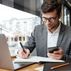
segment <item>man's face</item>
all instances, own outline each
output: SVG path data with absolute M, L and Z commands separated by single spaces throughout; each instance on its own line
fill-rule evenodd
M 45 25 L 49 31 L 55 30 L 58 26 L 60 24 L 58 23 L 59 19 L 56 11 L 55 9 L 54 11 L 46 13 L 42 13 L 42 20 Z

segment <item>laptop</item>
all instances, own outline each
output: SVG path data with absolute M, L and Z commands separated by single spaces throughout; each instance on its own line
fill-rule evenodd
M 7 40 L 6 36 L 4 34 L 0 34 L 0 68 L 6 69 L 10 69 L 10 70 L 14 71 L 27 66 L 31 64 L 34 64 L 29 62 L 27 64 L 26 62 L 21 64 L 19 63 L 14 63 L 11 58 L 10 52 L 8 47 Z

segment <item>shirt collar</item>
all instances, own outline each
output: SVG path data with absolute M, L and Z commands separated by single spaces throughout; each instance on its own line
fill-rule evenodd
M 60 23 L 56 30 L 52 32 L 54 33 L 49 32 L 51 31 L 48 31 L 49 34 L 52 34 L 59 33 L 61 24 L 61 22 L 58 23 Z

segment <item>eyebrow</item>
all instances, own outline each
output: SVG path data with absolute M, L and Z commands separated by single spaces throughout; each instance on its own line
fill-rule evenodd
M 41 17 L 47 19 L 51 19 L 51 18 L 55 19 L 57 17 L 52 17 L 46 18 L 48 17 Z

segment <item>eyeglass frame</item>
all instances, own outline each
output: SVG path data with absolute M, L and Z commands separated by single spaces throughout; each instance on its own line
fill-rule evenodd
M 49 22 L 54 22 L 56 20 L 57 16 L 56 17 L 52 17 L 48 18 L 47 17 L 41 17 L 43 22 L 44 22 L 46 23 L 48 19 Z M 46 20 L 44 21 L 43 18 L 44 18 Z

